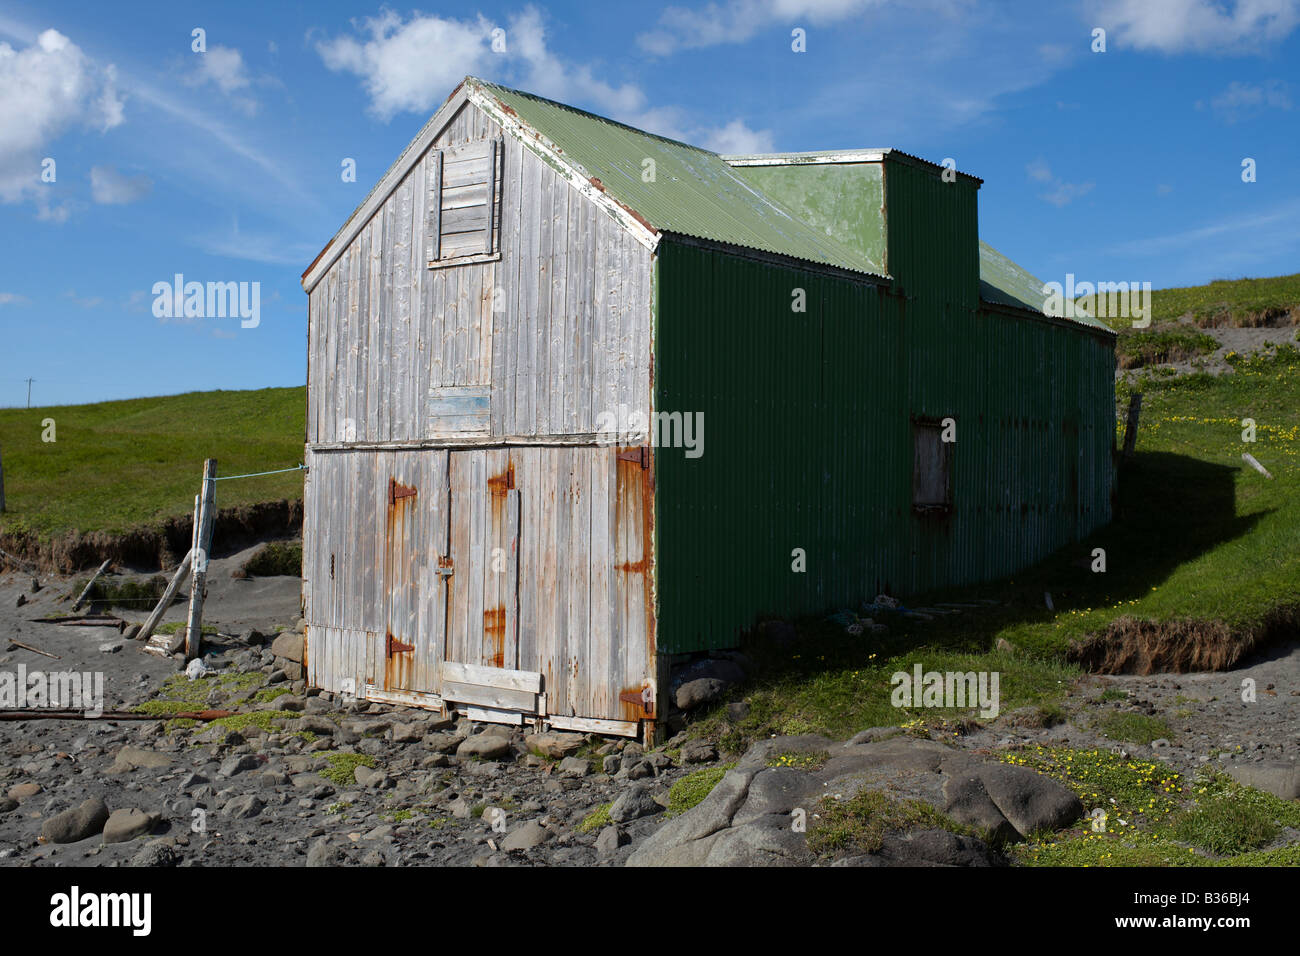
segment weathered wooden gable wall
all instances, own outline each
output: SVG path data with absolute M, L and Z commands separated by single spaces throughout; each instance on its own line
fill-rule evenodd
M 542 672 L 550 714 L 635 721 L 637 713 L 618 693 L 638 690 L 654 659 L 649 474 L 608 447 L 555 447 L 560 442 L 591 442 L 603 411 L 650 410 L 651 254 L 537 156 L 506 135 L 494 242 L 500 261 L 427 267 L 423 232 L 429 156 L 422 157 L 311 292 L 305 581 L 312 683 L 336 691 L 345 678 L 439 694 L 438 659 Z M 414 449 L 440 434 L 427 400 L 433 388 L 490 385 L 492 426 L 483 441 L 535 442 L 545 447 Z M 499 135 L 497 124 L 469 103 L 433 142 L 440 149 Z M 504 599 L 502 579 L 490 569 L 490 549 L 517 533 L 517 605 Z M 516 487 L 517 532 L 501 519 L 503 475 Z M 416 647 L 408 666 L 384 654 L 389 634 Z M 391 480 L 417 490 L 395 515 Z M 437 559 L 450 552 L 457 566 L 448 586 L 438 576 Z
M 424 259 L 425 197 L 432 164 L 426 154 L 334 263 L 310 295 L 308 443 L 361 442 L 409 442 L 434 437 L 428 402 L 431 387 L 492 385 L 491 434 L 496 437 L 551 436 L 595 433 L 599 414 L 621 405 L 648 410 L 650 369 L 650 253 L 608 216 L 561 178 L 555 169 L 512 137 L 505 137 L 503 169 L 496 191 L 501 203 L 495 225 L 500 261 L 428 267 Z M 500 127 L 473 104 L 466 104 L 433 145 L 444 148 L 500 135 Z

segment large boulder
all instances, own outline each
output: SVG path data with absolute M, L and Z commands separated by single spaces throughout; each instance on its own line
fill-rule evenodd
M 127 842 L 151 831 L 160 818 L 158 814 L 146 812 L 136 808 L 113 810 L 103 828 L 103 842 L 107 844 Z
M 304 634 L 283 632 L 272 642 L 271 651 L 274 656 L 300 665 L 304 662 L 305 640 Z
M 64 811 L 46 820 L 42 827 L 41 835 L 47 843 L 61 844 L 74 843 L 99 834 L 103 829 L 110 815 L 102 798 L 94 797 L 83 802 L 79 807 Z

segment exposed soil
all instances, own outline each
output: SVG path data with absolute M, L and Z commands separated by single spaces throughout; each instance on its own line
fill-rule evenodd
M 0 534 L 0 548 L 47 573 L 68 574 L 97 567 L 107 558 L 124 568 L 141 571 L 156 571 L 175 565 L 189 550 L 193 532 L 193 515 L 171 517 L 157 527 L 140 528 L 117 534 L 102 532 L 72 532 L 43 541 L 34 532 Z M 245 549 L 257 542 L 301 533 L 304 507 L 300 498 L 261 503 L 220 510 L 215 519 L 213 536 L 215 557 Z

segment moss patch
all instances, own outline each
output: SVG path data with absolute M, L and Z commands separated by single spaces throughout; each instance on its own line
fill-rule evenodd
M 338 784 L 345 786 L 355 784 L 355 769 L 359 766 L 374 768 L 376 764 L 375 760 L 368 755 L 354 752 L 332 752 L 324 754 L 329 766 L 319 772 L 322 776 Z
M 824 799 L 819 803 L 807 835 L 809 850 L 820 856 L 836 856 L 849 853 L 874 853 L 880 850 L 886 832 L 920 829 L 942 829 L 964 835 L 978 835 L 970 828 L 960 825 L 927 803 L 912 799 L 896 801 L 880 791 L 864 790 L 846 800 Z
M 733 762 L 719 766 L 703 768 L 692 773 L 673 784 L 669 792 L 669 804 L 665 816 L 669 818 L 677 816 L 693 808 L 705 799 L 722 779 L 728 770 L 737 765 Z

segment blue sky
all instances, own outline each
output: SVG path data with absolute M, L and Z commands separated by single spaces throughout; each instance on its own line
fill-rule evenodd
M 0 282 L 0 405 L 24 405 L 30 376 L 34 405 L 60 404 L 205 389 L 297 385 L 305 381 L 306 301 L 298 276 L 441 101 L 468 72 L 723 152 L 893 146 L 980 176 L 981 236 L 1044 280 L 1149 281 L 1158 287 L 1300 271 L 1300 0 L 1085 0 L 1050 4 L 943 0 L 719 0 L 706 4 L 511 3 L 394 5 L 354 3 L 17 3 L 0 8 Z M 246 329 L 239 319 L 160 319 L 153 314 L 153 285 L 180 273 L 189 281 L 260 282 L 260 322 Z M 339 176 L 344 158 L 356 160 L 357 182 Z M 1255 159 L 1256 182 L 1243 183 L 1241 163 Z M 806 32 L 806 53 L 791 50 L 794 29 Z M 1095 28 L 1106 30 L 1106 52 L 1093 52 Z M 205 52 L 194 52 L 193 29 L 203 29 Z M 46 159 L 53 160 L 54 181 L 41 181 Z

